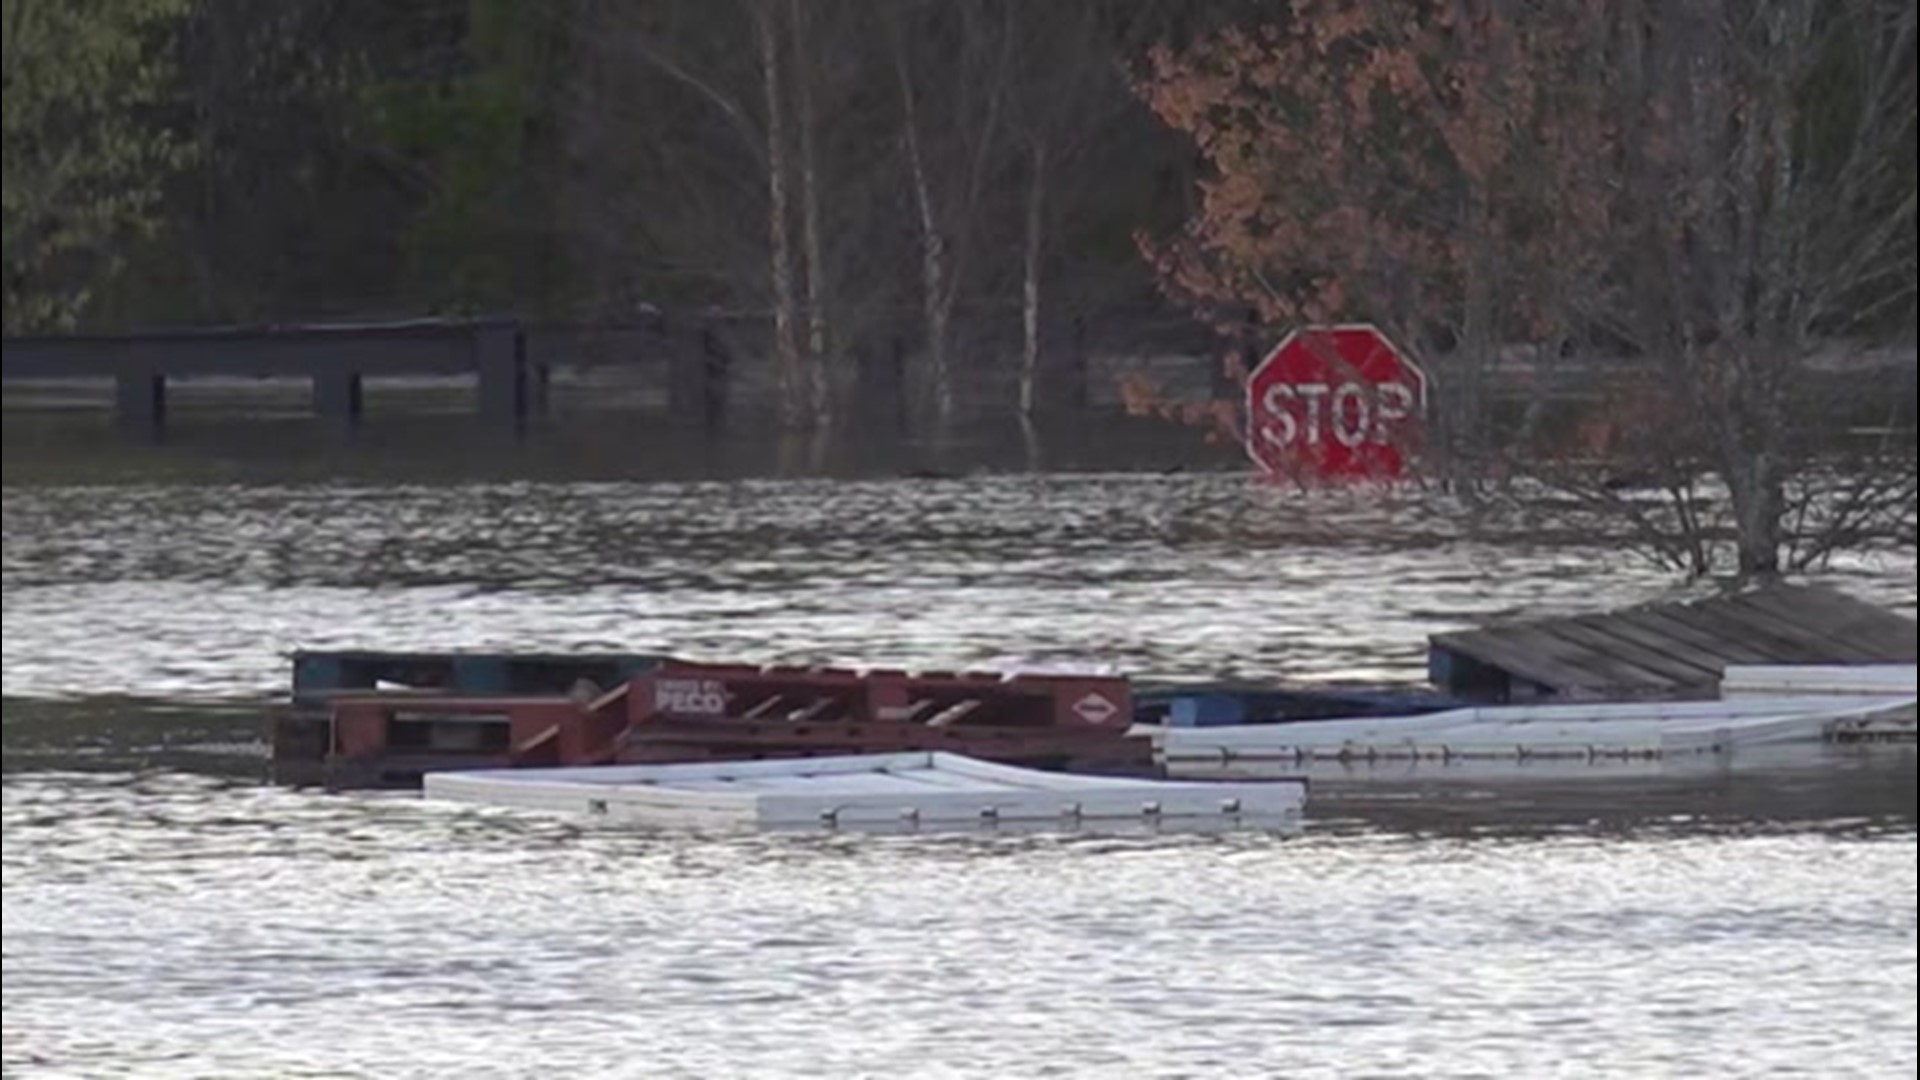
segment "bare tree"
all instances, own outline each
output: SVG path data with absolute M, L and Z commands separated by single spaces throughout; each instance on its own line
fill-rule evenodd
M 1476 482 L 1499 470 L 1529 481 L 1506 490 L 1521 501 L 1542 482 L 1628 522 L 1645 549 L 1693 574 L 1768 575 L 1815 564 L 1842 546 L 1912 538 L 1913 505 L 1911 411 L 1904 443 L 1863 453 L 1841 440 L 1837 395 L 1861 379 L 1825 371 L 1873 343 L 1903 346 L 1910 372 L 1915 319 L 1914 6 L 1873 0 L 1711 0 L 1687 5 L 1352 0 L 1308 0 L 1285 26 L 1221 32 L 1186 50 L 1156 52 L 1142 92 L 1166 121 L 1191 134 L 1214 168 L 1187 231 L 1146 245 L 1170 290 L 1215 316 L 1251 309 L 1273 324 L 1362 316 L 1386 323 L 1439 369 L 1443 443 Z M 1545 372 L 1570 355 L 1604 397 L 1579 447 L 1537 416 L 1520 443 L 1493 422 L 1484 375 L 1503 343 L 1521 344 Z
M 798 168 L 806 290 L 806 361 L 810 405 L 814 422 L 821 429 L 831 428 L 834 414 L 834 357 L 829 339 L 829 316 L 828 275 L 822 229 L 822 178 L 816 134 L 818 121 L 814 105 L 819 64 L 810 47 L 809 6 L 798 0 L 788 0 L 788 16 L 793 58 L 792 66 L 798 145 Z
M 982 226 L 991 173 L 1005 152 L 1008 75 L 1013 54 L 1015 28 L 1007 5 L 978 0 L 951 3 L 892 5 L 890 27 L 901 114 L 900 129 L 908 182 L 916 214 L 927 369 L 936 419 L 944 431 L 956 411 L 955 374 L 951 355 L 953 315 Z
M 769 271 L 773 301 L 774 350 L 779 381 L 783 423 L 789 428 L 799 427 L 803 419 L 804 387 L 798 335 L 798 300 L 795 285 L 795 253 L 791 235 L 791 210 L 788 186 L 792 169 L 788 148 L 786 95 L 780 29 L 776 24 L 780 10 L 772 0 L 762 0 L 754 14 L 760 54 L 764 104 L 768 199 Z
M 838 163 L 839 142 L 822 136 L 821 111 L 852 95 L 866 50 L 844 5 L 752 0 L 717 5 L 686 0 L 643 6 L 581 0 L 572 35 L 577 62 L 564 122 L 575 167 L 564 202 L 578 217 L 573 233 L 582 252 L 596 253 L 602 279 L 624 279 L 615 309 L 642 301 L 666 306 L 694 299 L 767 314 L 767 347 L 781 420 L 786 427 L 831 427 L 835 402 L 834 354 L 857 328 L 835 325 L 841 311 L 875 306 L 854 293 L 860 289 L 892 290 L 889 275 L 866 272 L 843 253 L 855 249 L 885 252 L 871 159 L 855 167 Z
M 1045 284 L 1050 249 L 1058 240 L 1053 234 L 1070 206 L 1055 193 L 1059 176 L 1077 168 L 1102 134 L 1116 128 L 1126 114 L 1139 109 L 1127 89 L 1124 50 L 1133 20 L 1144 17 L 1136 10 L 1119 15 L 1096 4 L 1023 5 L 1015 10 L 1018 26 L 1012 70 L 1009 74 L 1018 103 L 1011 116 L 1014 138 L 1012 171 L 1025 189 L 1019 203 L 1019 294 L 1021 341 L 1016 399 L 1016 411 L 1029 430 L 1038 404 L 1038 384 L 1043 350 L 1042 331 L 1049 317 Z
M 1742 578 L 1808 569 L 1842 548 L 1912 537 L 1915 502 L 1910 406 L 1906 447 L 1849 445 L 1847 409 L 1861 381 L 1911 370 L 1915 320 L 1915 8 L 1910 3 L 1721 0 L 1684 6 L 1628 5 L 1614 11 L 1616 35 L 1602 100 L 1616 125 L 1607 225 L 1623 242 L 1605 280 L 1571 298 L 1571 320 L 1599 330 L 1644 362 L 1638 385 L 1655 387 L 1665 404 L 1617 415 L 1624 445 L 1655 461 L 1668 498 L 1657 523 L 1640 514 L 1640 527 L 1697 574 L 1718 570 L 1719 537 L 1731 536 L 1732 569 Z M 1874 341 L 1904 344 L 1906 361 L 1861 365 L 1859 359 Z M 1571 489 L 1616 508 L 1621 496 L 1588 483 Z

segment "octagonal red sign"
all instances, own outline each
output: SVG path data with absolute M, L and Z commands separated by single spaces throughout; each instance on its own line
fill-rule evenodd
M 1427 375 L 1373 325 L 1308 326 L 1293 332 L 1260 362 L 1248 379 L 1246 444 L 1249 455 L 1270 474 L 1309 479 L 1398 478 L 1404 475 L 1411 452 L 1423 430 L 1427 393 Z

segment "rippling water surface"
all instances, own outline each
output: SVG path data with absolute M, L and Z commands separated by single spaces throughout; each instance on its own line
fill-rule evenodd
M 1469 530 L 1459 508 L 1262 491 L 1237 478 L 1091 478 L 852 484 L 10 487 L 5 491 L 4 1066 L 7 1076 L 1913 1076 L 1916 1055 L 1915 766 L 1911 748 L 1847 754 L 1811 767 L 1659 784 L 1322 789 L 1302 835 L 1039 837 L 694 836 L 606 830 L 393 797 L 325 796 L 260 787 L 244 760 L 179 750 L 250 738 L 254 702 L 284 684 L 283 649 L 347 645 L 654 648 L 718 657 L 955 664 L 1004 655 L 1093 657 L 1153 676 L 1418 677 L 1425 634 L 1497 614 L 1582 610 L 1665 595 L 1671 582 L 1621 553 L 1592 522 L 1508 521 Z M 1849 562 L 1833 581 L 1912 610 L 1912 554 Z
M 110 691 L 169 697 L 274 693 L 286 679 L 282 651 L 295 647 L 619 647 L 718 657 L 952 664 L 1007 654 L 1095 656 L 1144 675 L 1419 677 L 1426 634 L 1493 615 L 1593 609 L 1662 595 L 1672 578 L 1620 551 L 1588 522 L 1497 522 L 1472 530 L 1457 507 L 1278 491 L 1226 477 L 1005 478 L 947 482 L 502 485 L 439 487 L 133 487 L 9 488 L 5 505 L 5 684 L 8 695 L 61 696 Z M 1910 553 L 1847 563 L 1835 576 L 1844 586 L 1913 607 L 1915 566 Z

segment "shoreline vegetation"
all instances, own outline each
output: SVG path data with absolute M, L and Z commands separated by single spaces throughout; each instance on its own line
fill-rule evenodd
M 1713 0 L 1689 5 L 1343 0 L 1274 5 L 1168 0 L 1082 3 L 673 0 L 640 8 L 601 0 L 431 0 L 402 14 L 377 1 L 6 0 L 5 331 L 12 336 L 497 314 L 544 326 L 683 324 L 690 312 L 731 320 L 730 366 L 745 388 L 735 424 L 781 432 L 776 472 L 821 473 L 835 454 L 872 458 L 877 429 L 906 426 L 910 445 L 946 446 L 984 410 L 1000 417 L 991 457 L 1043 470 L 1156 458 L 1158 435 L 1130 428 L 1142 451 L 1093 451 L 1044 437 L 1065 370 L 1070 413 L 1124 386 L 1122 407 L 1233 445 L 1247 371 L 1293 327 L 1359 321 L 1376 325 L 1432 379 L 1420 482 L 1482 507 L 1543 490 L 1630 525 L 1636 546 L 1684 578 L 1764 578 L 1821 567 L 1842 550 L 1915 542 L 1916 8 L 1874 0 Z M 1178 379 L 1156 364 L 1093 373 L 1116 343 L 1143 359 L 1188 357 Z M 166 407 L 152 385 L 120 385 L 150 427 Z M 358 382 L 329 378 L 321 396 L 355 412 Z M 938 455 L 909 453 L 900 474 L 952 472 Z M 1556 381 L 1581 370 L 1605 375 L 1572 391 Z M 1518 399 L 1502 381 L 1524 369 L 1535 377 Z M 1853 365 L 1879 351 L 1906 357 L 1887 368 Z

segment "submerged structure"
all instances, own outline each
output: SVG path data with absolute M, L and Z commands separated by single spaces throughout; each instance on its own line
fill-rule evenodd
M 279 782 L 340 788 L 416 786 L 433 774 L 523 770 L 556 779 L 551 770 L 934 754 L 1055 773 L 1267 780 L 1320 772 L 1464 771 L 1599 765 L 1668 768 L 1771 746 L 1844 741 L 1911 741 L 1914 736 L 1914 620 L 1826 589 L 1778 586 L 1727 597 L 1433 635 L 1430 656 L 1433 687 L 1306 687 L 1240 682 L 1136 684 L 1108 670 L 923 671 L 699 663 L 653 654 L 300 653 L 295 655 L 292 700 L 275 722 L 273 772 Z
M 1649 702 L 1475 707 L 1416 716 L 1166 730 L 1155 736 L 1156 760 L 1170 776 L 1194 779 L 1258 779 L 1334 773 L 1345 775 L 1386 772 L 1484 776 L 1577 772 L 1594 773 L 1625 766 L 1688 767 L 1729 762 L 1736 756 L 1765 748 L 1884 738 L 1903 729 L 1911 739 L 1916 698 L 1911 693 L 1773 696 L 1694 702 Z
M 814 759 L 503 770 L 427 774 L 423 788 L 426 798 L 585 816 L 618 823 L 683 828 L 881 829 L 914 831 L 995 829 L 1005 826 L 1080 829 L 1119 826 L 1194 826 L 1248 824 L 1280 828 L 1297 821 L 1308 792 L 1306 782 L 1220 784 L 1077 775 L 1012 767 L 941 752 L 820 757 Z
M 933 672 L 704 664 L 666 659 L 608 688 L 582 678 L 565 690 L 512 694 L 404 690 L 344 691 L 298 703 L 283 723 L 306 735 L 300 742 L 276 740 L 276 776 L 284 782 L 349 787 L 413 786 L 429 771 L 745 760 L 877 753 L 942 751 L 1011 764 L 1079 772 L 1140 772 L 1150 767 L 1150 746 L 1131 735 L 1133 712 L 1128 679 L 1105 675 Z
M 1776 584 L 1743 592 L 1688 602 L 1648 604 L 1606 613 L 1519 621 L 1430 636 L 1429 679 L 1436 688 L 1453 697 L 1484 703 L 1658 699 L 1677 700 L 1714 698 L 1726 668 L 1759 665 L 1915 664 L 1916 622 L 1877 605 L 1822 586 Z

